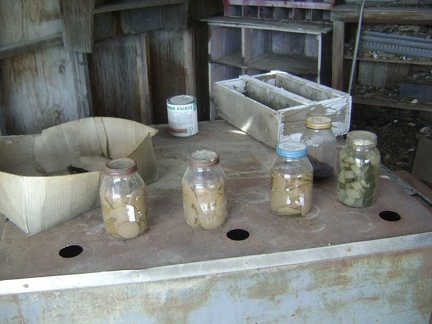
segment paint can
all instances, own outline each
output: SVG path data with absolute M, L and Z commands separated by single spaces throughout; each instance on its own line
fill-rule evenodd
M 181 137 L 188 137 L 198 133 L 197 108 L 196 98 L 192 96 L 188 95 L 178 95 L 167 99 L 167 109 L 168 119 L 169 133 L 174 136 Z

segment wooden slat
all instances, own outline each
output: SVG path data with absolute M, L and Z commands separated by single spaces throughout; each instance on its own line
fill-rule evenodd
M 89 58 L 89 72 L 91 76 L 91 84 L 94 112 L 96 116 L 108 116 L 133 120 L 141 123 L 142 114 L 142 103 L 140 97 L 139 81 L 138 74 L 143 72 L 137 68 L 137 63 L 141 64 L 146 61 L 144 54 L 141 49 L 137 51 L 137 39 L 138 35 L 130 35 L 94 44 L 94 52 Z M 139 59 L 136 55 L 140 55 Z
M 95 0 L 60 0 L 59 2 L 62 19 L 64 43 L 66 48 L 71 51 L 90 53 L 92 52 L 93 38 L 93 13 Z
M 333 21 L 333 28 L 332 51 L 333 55 L 332 56 L 332 87 L 339 90 L 344 90 L 344 77 L 343 79 L 344 71 L 344 62 L 343 55 L 344 51 L 345 31 L 345 23 L 338 21 Z
M 15 44 L 0 47 L 0 59 L 6 58 L 25 53 L 31 51 L 35 51 L 49 47 L 58 45 L 63 44 L 63 40 L 62 33 L 58 33 L 56 34 L 47 36 L 34 40 L 26 41 Z
M 400 170 L 402 171 L 397 171 L 395 172 L 396 176 L 406 183 L 407 184 L 422 197 L 431 204 L 432 204 L 432 189 L 431 189 L 411 174 L 404 170 Z
M 323 34 L 328 33 L 332 31 L 331 25 L 323 23 L 292 22 L 284 21 L 275 21 L 251 19 L 244 18 L 220 17 L 205 18 L 201 21 L 206 21 L 210 25 L 216 25 L 228 27 L 239 27 L 259 29 L 266 30 L 276 30 L 286 32 L 298 33 L 303 34 L 307 33 L 310 34 Z
M 149 65 L 149 48 L 148 33 L 142 33 L 136 37 L 135 42 L 137 53 L 136 57 L 137 69 L 138 90 L 139 96 L 139 107 L 141 118 L 141 123 L 148 125 L 152 123 L 153 119 L 152 104 L 152 99 L 150 86 L 149 73 L 148 69 Z
M 363 14 L 363 23 L 370 23 L 411 24 L 421 25 L 424 24 L 429 24 L 432 20 L 432 8 L 423 6 L 414 7 L 400 6 L 380 6 L 366 5 Z M 331 20 L 336 21 L 342 21 L 352 23 L 358 22 L 359 16 L 360 4 L 344 4 L 334 7 L 331 11 Z
M 118 11 L 135 9 L 152 7 L 159 6 L 171 5 L 182 4 L 186 3 L 186 0 L 138 0 L 136 1 L 131 1 L 123 3 L 99 5 L 95 7 L 93 13 L 96 14 Z
M 90 117 L 94 115 L 93 110 L 89 76 L 88 69 L 87 58 L 86 54 L 77 52 L 70 52 L 71 57 L 74 79 L 75 91 L 77 102 L 77 110 L 78 118 L 83 118 Z
M 423 105 L 418 103 L 414 104 L 404 103 L 397 100 L 382 98 L 377 97 L 373 97 L 365 98 L 360 96 L 354 95 L 353 98 L 353 103 L 357 104 L 361 104 L 369 106 L 396 108 L 411 110 L 426 111 L 432 112 L 432 106 Z
M 5 125 L 6 135 L 31 134 L 38 133 L 43 129 L 78 118 L 77 105 L 74 82 L 73 69 L 70 53 L 64 50 L 63 46 L 59 45 L 18 55 L 13 57 L 0 60 L 0 70 L 2 74 L 1 90 L 2 110 Z

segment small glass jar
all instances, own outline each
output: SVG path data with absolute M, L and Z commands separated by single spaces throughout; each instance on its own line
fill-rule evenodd
M 227 207 L 227 200 L 226 177 L 219 163 L 220 159 L 216 152 L 208 150 L 198 150 L 189 155 L 188 160 L 188 166 L 183 177 L 182 182 L 184 216 L 187 223 L 191 226 L 195 228 L 213 229 L 222 225 L 226 220 L 228 212 Z
M 331 119 L 327 117 L 309 117 L 306 121 L 306 129 L 302 135 L 300 141 L 304 142 L 307 147 L 308 157 L 313 167 L 314 175 L 313 182 L 324 182 L 333 178 L 335 174 L 337 157 L 337 140 L 331 128 L 332 124 Z
M 270 201 L 271 209 L 276 215 L 285 216 L 305 216 L 310 211 L 312 204 L 313 178 L 313 168 L 307 157 L 307 149 L 305 143 L 288 141 L 277 144 L 276 151 L 278 155 L 271 168 L 270 185 Z
M 124 239 L 131 239 L 137 237 L 146 232 L 149 225 L 147 210 L 147 196 L 146 185 L 137 171 L 137 166 L 135 160 L 128 158 L 124 158 L 111 161 L 106 163 L 100 189 L 100 194 L 102 213 L 105 226 L 108 233 L 117 238 Z
M 377 142 L 377 137 L 374 133 L 367 131 L 352 131 L 347 134 L 346 145 L 341 149 L 339 162 L 340 162 L 338 179 L 337 196 L 339 201 L 348 206 L 353 207 L 366 207 L 371 205 L 377 200 L 377 189 L 380 165 L 380 154 L 376 146 Z

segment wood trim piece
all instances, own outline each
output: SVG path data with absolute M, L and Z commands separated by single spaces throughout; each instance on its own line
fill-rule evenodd
M 422 182 L 419 180 L 417 178 L 407 171 L 403 170 L 399 171 L 395 171 L 394 174 L 404 182 L 416 192 L 424 199 L 430 203 L 432 202 L 432 190 Z
M 92 53 L 93 41 L 93 13 L 95 2 L 95 0 L 61 0 L 59 1 L 63 30 L 63 36 L 65 48 L 70 51 L 89 53 Z
M 62 33 L 58 33 L 53 35 L 48 36 L 35 40 L 27 41 L 16 44 L 4 46 L 0 47 L 0 59 L 2 59 L 18 55 L 30 51 L 34 51 L 49 47 L 63 44 L 63 38 Z
M 432 20 L 432 8 L 428 7 L 386 6 L 376 6 L 366 5 L 364 9 L 363 18 L 363 23 L 380 23 L 403 24 L 417 24 L 415 25 L 429 24 Z M 355 23 L 359 21 L 360 4 L 342 4 L 344 5 L 335 6 L 331 11 L 331 21 L 342 21 L 348 23 Z
M 77 113 L 79 118 L 84 118 L 94 116 L 92 104 L 92 98 L 91 94 L 89 74 L 88 69 L 87 54 L 83 53 L 75 52 L 70 52 L 73 70 L 75 91 L 77 103 Z
M 134 1 L 125 3 L 112 4 L 108 5 L 100 5 L 95 7 L 93 13 L 96 14 L 111 12 L 116 11 L 129 10 L 142 8 L 158 6 L 173 5 L 182 4 L 186 3 L 186 0 L 142 0 L 138 1 Z

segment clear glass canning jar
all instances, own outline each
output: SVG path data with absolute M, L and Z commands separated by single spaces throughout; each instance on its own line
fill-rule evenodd
M 219 227 L 225 222 L 228 213 L 227 206 L 227 198 L 226 177 L 219 163 L 220 159 L 216 152 L 208 150 L 198 150 L 189 155 L 188 160 L 188 166 L 183 177 L 182 182 L 184 216 L 187 223 L 191 226 L 195 228 L 213 229 Z
M 137 237 L 146 232 L 149 225 L 147 210 L 147 196 L 146 185 L 137 171 L 137 166 L 135 160 L 128 158 L 124 158 L 108 162 L 105 166 L 100 189 L 100 194 L 102 213 L 105 226 L 108 233 L 117 238 L 126 239 L 131 239 Z
M 367 131 L 352 131 L 347 134 L 346 144 L 342 149 L 340 153 L 340 162 L 338 179 L 337 196 L 339 201 L 348 206 L 353 207 L 366 207 L 371 205 L 377 200 L 377 189 L 380 165 L 380 154 L 376 146 L 377 142 L 377 137 L 374 133 Z
M 313 178 L 313 169 L 311 164 L 307 157 L 307 149 L 305 143 L 288 141 L 279 143 L 276 148 L 277 157 L 273 163 L 271 168 L 270 185 L 270 200 L 271 210 L 276 214 L 282 216 L 304 216 L 310 211 L 312 204 Z
M 306 144 L 308 157 L 313 167 L 314 175 L 313 182 L 323 182 L 329 180 L 334 177 L 336 171 L 337 151 L 337 140 L 331 128 L 332 126 L 332 122 L 330 118 L 326 117 L 309 117 L 306 121 L 306 129 L 301 137 L 301 141 Z

